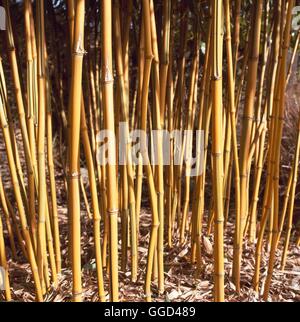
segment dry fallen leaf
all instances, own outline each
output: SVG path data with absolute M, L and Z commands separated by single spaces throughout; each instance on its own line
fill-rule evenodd
M 176 291 L 178 290 L 173 290 L 172 292 L 168 294 L 167 292 L 166 298 L 167 300 L 172 301 L 175 299 L 177 299 L 181 294 L 181 292 Z
M 203 236 L 203 244 L 206 254 L 211 255 L 213 254 L 213 247 L 211 243 L 207 237 Z

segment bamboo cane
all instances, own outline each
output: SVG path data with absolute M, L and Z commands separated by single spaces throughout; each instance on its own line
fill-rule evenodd
M 38 92 L 39 90 L 38 101 L 38 142 L 38 175 L 39 179 L 38 192 L 38 238 L 37 247 L 38 265 L 41 282 L 43 288 L 46 287 L 44 283 L 48 284 L 47 279 L 44 282 L 44 274 L 48 276 L 47 268 L 46 231 L 46 188 L 45 159 L 45 123 L 46 101 L 46 85 L 45 76 L 46 78 L 44 46 L 45 39 L 44 20 L 44 1 L 39 1 L 37 5 L 38 25 L 37 47 L 38 51 Z M 43 292 L 46 292 L 45 288 Z
M 161 108 L 160 104 L 161 92 L 159 64 L 160 66 L 158 48 L 157 35 L 154 12 L 154 7 L 153 0 L 150 0 L 151 28 L 152 47 L 153 55 L 153 72 L 154 82 L 155 102 L 154 125 L 154 129 L 157 130 L 157 134 L 155 138 L 156 149 L 157 153 L 157 164 L 156 189 L 158 197 L 158 203 L 157 205 L 160 225 L 158 231 L 157 251 L 158 261 L 158 282 L 159 292 L 162 294 L 164 291 L 164 206 L 164 183 L 163 162 L 163 158 L 161 124 L 160 115 L 161 117 Z
M 192 145 L 192 138 L 188 133 L 186 137 L 185 135 L 186 145 L 187 157 L 186 161 L 185 186 L 185 195 L 183 209 L 182 217 L 180 238 L 182 243 L 183 243 L 185 235 L 186 224 L 188 212 L 189 203 L 190 187 L 191 163 Z M 186 121 L 187 122 L 186 127 L 187 131 L 193 131 L 193 109 L 195 85 L 197 84 L 197 71 L 198 57 L 197 53 L 198 53 L 197 49 L 199 46 L 199 41 L 200 41 L 197 28 L 196 26 L 196 34 L 194 54 L 192 69 L 192 73 L 190 83 L 190 87 L 187 118 Z
M 34 70 L 32 53 L 33 51 L 32 47 L 31 32 L 31 16 L 30 7 L 31 5 L 29 1 L 25 1 L 24 10 L 25 18 L 26 40 L 27 48 L 27 79 L 28 81 L 27 86 L 28 104 L 27 102 L 28 110 L 27 114 L 28 120 L 27 122 L 29 135 L 30 151 L 34 162 L 36 165 L 36 142 L 34 124 L 34 91 L 37 91 L 37 88 L 33 89 L 34 81 Z M 36 228 L 35 197 L 35 184 L 33 174 L 30 173 L 28 179 L 29 201 L 30 223 L 31 230 L 33 238 L 34 245 L 35 251 L 37 248 Z
M 221 302 L 224 301 L 224 265 L 223 242 L 223 224 L 224 220 L 223 215 L 223 199 L 222 195 L 223 185 L 222 181 L 223 171 L 222 133 L 222 98 L 222 32 L 222 1 L 214 0 L 213 3 L 213 41 L 212 92 L 212 125 L 213 129 L 212 133 L 213 137 L 212 149 L 213 167 L 213 179 L 215 223 L 214 269 L 215 287 L 214 291 L 215 301 Z
M 81 110 L 81 134 L 83 143 L 84 151 L 86 156 L 90 186 L 92 198 L 93 211 L 94 233 L 95 252 L 97 269 L 98 291 L 99 298 L 101 302 L 105 302 L 106 299 L 104 290 L 103 271 L 101 252 L 100 235 L 100 224 L 101 218 L 98 200 L 97 189 L 93 159 L 90 142 L 87 131 L 86 119 L 83 99 L 82 97 Z
M 134 181 L 132 164 L 131 149 L 130 144 L 126 143 L 125 159 L 126 165 L 126 173 L 129 186 L 129 209 L 131 228 L 131 256 L 132 266 L 131 264 L 132 272 L 132 280 L 135 282 L 137 278 L 137 236 L 136 219 L 135 200 Z M 115 17 L 115 33 L 117 48 L 117 64 L 121 101 L 121 108 L 122 118 L 125 123 L 125 137 L 129 137 L 129 124 L 128 117 L 129 113 L 128 109 L 128 105 L 129 97 L 126 98 L 125 90 L 126 90 L 125 84 L 123 76 L 123 67 L 121 47 L 121 33 L 120 24 L 119 9 L 118 4 L 115 0 L 115 11 L 114 9 Z
M 236 129 L 236 111 L 234 95 L 234 75 L 232 54 L 231 43 L 230 14 L 229 1 L 225 0 L 224 6 L 225 10 L 225 15 L 226 35 L 227 33 L 226 42 L 226 48 L 228 63 L 228 79 L 229 91 L 230 113 L 230 122 L 232 133 L 232 144 L 234 164 L 235 178 L 235 190 L 236 198 L 235 202 L 236 212 L 235 223 L 236 229 L 235 233 L 234 250 L 235 248 L 234 255 L 235 256 L 234 262 L 238 261 L 238 254 L 240 247 L 240 242 L 239 238 L 240 234 L 240 226 L 241 222 L 240 213 L 240 186 L 238 156 L 237 138 Z M 234 278 L 236 285 L 238 292 L 239 290 L 239 270 L 233 270 Z
M 254 3 L 252 23 L 253 29 L 251 41 L 251 53 L 249 54 L 248 71 L 247 78 L 246 99 L 243 119 L 242 142 L 240 150 L 240 171 L 241 203 L 240 214 L 241 218 L 240 227 L 236 227 L 239 231 L 239 244 L 241 245 L 237 251 L 239 254 L 239 260 L 234 263 L 238 272 L 240 268 L 241 255 L 242 249 L 241 250 L 243 233 L 246 223 L 248 207 L 247 202 L 248 197 L 247 188 L 247 180 L 249 172 L 248 162 L 249 154 L 249 148 L 251 140 L 251 131 L 254 115 L 254 104 L 256 84 L 260 45 L 261 18 L 262 16 L 262 1 L 259 0 Z M 235 283 L 239 286 L 239 273 L 236 273 Z
M 145 295 L 147 301 L 151 301 L 151 279 L 157 241 L 159 222 L 159 216 L 157 206 L 157 197 L 152 170 L 149 160 L 148 153 L 146 149 L 146 142 L 143 136 L 141 144 L 141 153 L 148 181 L 152 214 L 152 225 L 149 245 L 147 263 L 145 286 Z M 151 41 L 151 28 L 150 5 L 149 0 L 143 0 L 143 13 L 144 21 L 145 43 L 145 59 L 143 83 L 141 109 L 141 130 L 146 132 L 147 124 L 147 110 L 149 86 L 150 77 L 150 73 L 153 57 Z
M 75 4 L 75 16 L 74 35 L 72 59 L 72 73 L 70 99 L 69 104 L 70 108 L 69 123 L 70 121 L 69 140 L 69 161 L 68 203 L 71 221 L 72 227 L 71 225 L 72 232 L 71 237 L 72 259 L 73 287 L 73 302 L 80 302 L 82 299 L 81 270 L 80 220 L 80 216 L 79 171 L 78 165 L 79 157 L 80 118 L 81 104 L 81 91 L 82 69 L 84 50 L 83 45 L 84 23 L 85 2 L 81 0 L 77 0 Z
M 103 33 L 102 35 L 103 39 L 102 69 L 103 85 L 103 96 L 104 110 L 105 128 L 115 134 L 113 106 L 113 86 L 112 63 L 112 5 L 111 0 L 104 0 L 102 9 Z M 107 180 L 108 178 L 107 193 L 108 197 L 107 204 L 107 213 L 109 217 L 110 233 L 110 248 L 111 282 L 110 297 L 111 301 L 117 302 L 119 297 L 118 292 L 118 237 L 117 228 L 118 206 L 118 200 L 116 174 L 116 147 L 114 142 L 111 147 L 111 157 L 114 162 L 107 165 Z

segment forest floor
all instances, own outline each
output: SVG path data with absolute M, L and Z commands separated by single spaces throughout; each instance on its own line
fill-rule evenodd
M 156 283 L 153 283 L 153 301 L 162 302 L 209 302 L 213 300 L 213 262 L 212 247 L 213 243 L 212 236 L 205 238 L 205 247 L 203 247 L 203 269 L 199 277 L 195 279 L 196 267 L 190 263 L 190 248 L 188 243 L 182 246 L 175 239 L 173 249 L 165 247 L 165 291 L 164 295 L 158 295 Z M 225 287 L 226 301 L 235 302 L 251 302 L 262 301 L 259 295 L 254 292 L 251 284 L 254 268 L 255 247 L 246 241 L 244 249 L 241 273 L 241 293 L 237 294 L 230 277 L 232 268 L 233 250 L 232 245 L 233 225 L 228 223 L 225 235 Z M 279 302 L 284 301 L 296 302 L 300 301 L 300 248 L 293 247 L 289 253 L 285 271 L 280 271 L 279 266 L 282 246 L 276 255 L 277 259 L 273 275 L 269 301 Z M 138 302 L 144 300 L 144 285 L 148 242 L 150 234 L 151 218 L 148 211 L 143 210 L 141 217 L 139 255 L 139 275 L 136 283 L 131 282 L 130 266 L 126 273 L 120 272 L 119 276 L 120 288 L 120 300 L 126 302 Z M 85 301 L 98 302 L 96 274 L 96 269 L 93 250 L 92 223 L 83 212 L 82 217 L 82 278 Z M 32 282 L 29 264 L 24 264 L 10 260 L 9 264 L 13 300 L 29 302 L 34 301 L 34 286 Z M 63 268 L 58 287 L 51 289 L 45 300 L 58 302 L 71 301 L 72 277 L 70 269 Z M 67 237 L 68 226 L 65 208 L 60 208 L 61 226 L 61 234 L 65 237 L 62 241 L 62 255 L 64 259 L 63 267 L 66 266 L 68 254 Z M 262 260 L 261 278 L 264 282 L 267 272 L 268 255 L 264 254 Z M 104 288 L 108 292 L 109 287 L 107 277 Z M 130 249 L 127 254 L 130 256 Z

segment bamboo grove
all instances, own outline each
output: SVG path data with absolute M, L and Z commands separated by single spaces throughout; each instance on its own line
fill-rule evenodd
M 227 279 L 234 283 L 238 295 L 243 287 L 241 276 L 246 243 L 255 249 L 251 281 L 253 290 L 267 301 L 272 290 L 272 277 L 275 269 L 284 269 L 291 249 L 300 244 L 300 233 L 293 224 L 298 218 L 295 209 L 300 146 L 300 110 L 294 107 L 299 126 L 292 129 L 297 134 L 290 144 L 294 153 L 286 160 L 281 150 L 286 127 L 287 88 L 294 85 L 297 99 L 300 95 L 297 77 L 300 31 L 293 26 L 295 0 L 215 0 L 209 1 L 187 0 L 117 0 L 15 1 L 2 0 L 6 15 L 6 30 L 1 30 L 0 57 L 0 111 L 2 159 L 0 178 L 0 264 L 3 268 L 6 288 L 2 295 L 8 301 L 14 300 L 14 281 L 11 275 L 11 262 L 20 262 L 29 264 L 36 301 L 45 301 L 51 289 L 57 289 L 65 268 L 72 270 L 72 299 L 76 302 L 84 301 L 86 288 L 83 276 L 83 254 L 82 235 L 88 233 L 92 238 L 88 248 L 96 262 L 97 301 L 119 301 L 123 273 L 129 273 L 133 284 L 142 279 L 144 286 L 144 300 L 151 301 L 154 293 L 165 294 L 165 255 L 173 249 L 188 246 L 187 262 L 193 267 L 195 285 L 202 279 L 204 242 L 209 237 L 213 242 L 213 299 L 220 302 L 225 301 Z M 186 160 L 181 152 L 178 163 L 174 162 L 177 146 L 172 135 L 169 148 L 170 164 L 163 163 L 165 151 L 162 135 L 151 135 L 152 130 L 172 132 L 176 130 L 202 131 L 201 173 L 193 177 L 190 157 Z M 150 145 L 155 147 L 157 162 L 151 164 L 149 148 L 142 148 L 135 156 L 139 162 L 132 163 L 134 138 L 126 142 L 125 164 L 118 164 L 121 124 L 126 135 L 138 129 L 150 134 Z M 141 228 L 144 224 L 146 211 L 151 222 L 147 227 L 147 260 L 142 264 L 139 251 L 142 241 Z M 108 149 L 110 163 L 102 162 L 107 156 L 99 136 L 100 130 L 108 130 L 117 135 Z M 182 135 L 183 148 L 192 154 L 198 142 Z M 62 229 L 61 207 L 67 208 L 67 229 Z M 230 258 L 224 248 L 229 239 L 234 253 Z M 224 261 L 230 261 L 232 268 L 229 274 L 224 268 Z M 87 232 L 85 222 L 91 223 L 92 230 Z M 267 258 L 267 267 L 262 266 L 262 258 Z M 64 252 L 62 242 L 66 238 L 68 242 Z M 143 136 L 140 143 L 148 144 Z M 81 171 L 86 168 L 86 179 Z

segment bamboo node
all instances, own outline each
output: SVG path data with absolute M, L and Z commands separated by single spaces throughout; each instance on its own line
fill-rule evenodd
M 110 216 L 117 215 L 119 213 L 119 209 L 115 208 L 117 209 L 107 209 L 107 210 L 108 215 L 112 215 Z
M 82 35 L 80 34 L 75 48 L 74 49 L 73 55 L 74 54 L 76 56 L 83 56 L 87 53 L 82 46 Z
M 8 49 L 9 52 L 11 52 L 15 51 L 15 46 L 11 44 L 9 44 Z
M 211 78 L 211 81 L 218 81 L 222 80 L 222 76 L 217 75 L 213 75 Z
M 254 62 L 258 61 L 259 60 L 259 56 L 252 56 L 254 57 L 250 57 L 249 60 L 249 61 Z
M 255 117 L 251 116 L 245 116 L 247 115 L 243 116 L 243 120 L 255 121 Z
M 222 157 L 223 153 L 221 152 L 215 152 L 217 153 L 212 152 L 212 156 L 216 158 L 218 158 Z
M 223 224 L 224 223 L 224 219 L 217 219 L 213 222 L 215 222 L 215 224 L 220 225 L 218 224 Z
M 154 59 L 154 55 L 152 54 L 148 55 L 146 55 L 145 58 L 145 60 L 150 60 Z

